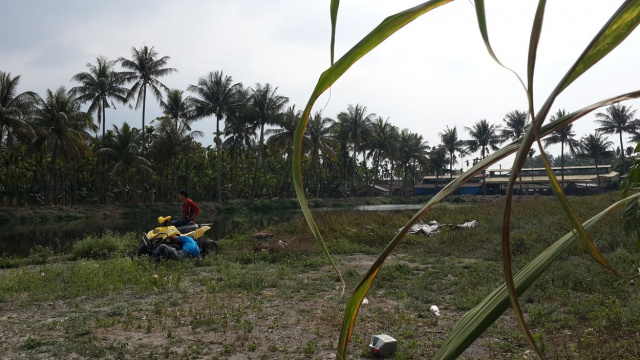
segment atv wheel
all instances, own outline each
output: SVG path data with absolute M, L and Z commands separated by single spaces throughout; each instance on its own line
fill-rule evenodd
M 202 254 L 203 256 L 210 255 L 214 255 L 218 254 L 218 245 L 215 241 L 211 240 L 206 240 L 203 242 L 202 249 Z
M 148 246 L 145 244 L 141 244 L 137 251 L 137 256 L 148 255 L 149 255 Z

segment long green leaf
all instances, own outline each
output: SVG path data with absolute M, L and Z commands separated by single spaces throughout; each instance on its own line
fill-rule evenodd
M 444 1 L 430 1 L 385 19 L 382 23 L 346 54 L 337 62 L 321 75 L 308 103 L 296 132 L 294 143 L 295 148 L 293 165 L 294 181 L 296 192 L 306 219 L 316 238 L 323 247 L 335 270 L 339 273 L 329 254 L 324 242 L 309 210 L 302 188 L 302 176 L 300 167 L 301 157 L 301 143 L 308 121 L 312 106 L 320 95 L 330 86 L 351 66 L 359 59 L 374 48 L 386 38 L 414 19 L 432 9 L 449 2 Z M 383 253 L 365 277 L 350 299 L 343 324 L 339 346 L 338 356 L 343 359 L 346 355 L 346 347 L 352 332 L 360 303 L 389 253 Z M 420 213 L 425 211 L 434 204 L 440 201 L 476 173 L 517 150 L 519 145 L 512 143 L 483 161 L 475 166 L 462 177 L 451 183 L 439 194 L 434 197 L 431 202 L 426 205 Z M 392 251 L 405 234 L 409 227 L 416 221 L 418 216 L 415 216 L 391 242 L 385 250 Z M 557 121 L 551 126 L 545 128 L 557 127 L 561 124 L 567 124 L 573 121 L 568 115 L 563 121 Z M 577 112 L 570 114 L 575 119 L 584 115 Z M 584 113 L 592 112 L 585 107 Z M 636 93 L 627 95 L 638 97 Z M 355 301 L 358 297 L 359 301 Z
M 502 67 L 508 70 L 516 76 L 526 93 L 528 89 L 518 74 L 512 69 L 506 66 L 499 60 L 494 51 L 489 40 L 488 29 L 486 21 L 486 15 L 485 11 L 484 0 L 475 0 L 475 4 L 476 14 L 478 20 L 479 30 L 486 48 L 489 54 L 494 60 L 497 63 Z
M 525 162 L 529 150 L 533 142 L 538 138 L 536 134 L 541 127 L 555 99 L 572 81 L 611 51 L 635 29 L 640 21 L 640 0 L 628 0 L 623 4 L 603 27 L 556 87 L 535 117 L 533 123 L 524 135 L 523 142 L 518 151 L 513 165 L 507 192 L 507 203 L 511 203 L 513 195 L 513 188 L 516 180 Z M 596 247 L 586 234 L 578 227 L 583 247 L 592 257 L 610 271 L 614 272 L 603 259 Z M 579 223 L 571 208 L 563 206 L 570 220 L 575 224 Z M 502 226 L 508 226 L 510 214 L 505 213 L 505 219 Z
M 363 300 L 385 261 L 404 237 L 408 231 L 430 208 L 452 194 L 461 186 L 478 173 L 518 150 L 521 140 L 515 140 L 479 162 L 466 172 L 448 184 L 428 201 L 423 208 L 412 217 L 386 247 L 365 275 L 360 283 L 356 288 L 348 301 L 340 337 L 341 341 L 345 340 L 345 348 L 353 332 L 357 313 Z M 591 105 L 569 114 L 541 128 L 541 136 L 547 135 L 573 122 L 599 108 L 621 101 L 640 97 L 640 90 L 614 97 Z M 346 357 L 346 352 L 338 352 L 338 356 Z
M 337 16 L 339 7 L 339 0 L 331 0 L 330 10 L 331 24 L 331 40 L 330 49 L 331 65 L 335 64 L 334 63 L 335 40 L 337 20 Z
M 357 61 L 394 33 L 426 12 L 448 3 L 454 0 L 431 0 L 387 18 L 364 38 L 321 75 L 315 88 L 306 106 L 294 136 L 294 147 L 292 165 L 293 179 L 297 197 L 306 220 L 316 240 L 320 243 L 332 266 L 340 278 L 344 292 L 345 283 L 338 269 L 329 253 L 325 242 L 321 235 L 308 206 L 303 190 L 301 165 L 302 153 L 302 141 L 312 108 L 318 97 L 336 81 Z M 341 341 L 339 345 L 339 353 L 346 351 L 347 337 L 341 336 Z M 332 3 L 332 17 L 334 13 L 334 3 Z M 337 3 L 336 1 L 335 12 L 337 18 Z M 355 322 L 356 311 L 352 316 Z M 335 28 L 335 23 L 331 26 Z
M 464 352 L 466 348 L 470 345 L 498 318 L 507 310 L 510 304 L 509 295 L 505 285 L 503 284 L 462 317 L 456 326 L 449 334 L 447 339 L 436 354 L 434 359 L 454 359 Z M 577 237 L 576 231 L 571 231 L 541 253 L 521 270 L 514 278 L 518 295 L 522 294 L 534 281 L 548 269 L 550 265 L 560 257 L 573 244 Z M 600 220 L 606 215 L 615 209 L 629 202 L 640 198 L 640 192 L 617 202 L 582 224 L 586 229 Z
M 636 0 L 627 0 L 622 5 L 591 43 L 583 53 L 580 58 L 565 77 L 558 90 L 559 93 L 572 83 L 577 78 L 621 43 L 637 26 L 640 21 L 640 1 Z
M 504 207 L 502 234 L 502 248 L 503 270 L 505 281 L 508 291 L 511 304 L 518 323 L 528 342 L 539 358 L 543 357 L 527 325 L 521 308 L 513 279 L 513 274 L 511 254 L 510 229 L 512 202 L 508 195 Z M 530 38 L 527 69 L 527 97 L 530 116 L 535 119 L 534 105 L 533 101 L 534 97 L 534 91 L 533 82 L 536 56 L 543 22 L 546 3 L 546 0 L 540 0 L 535 15 Z M 513 187 L 514 180 L 512 177 L 508 187 Z M 519 152 L 523 152 L 523 148 L 520 148 Z
M 536 55 L 541 31 L 546 1 L 540 0 L 535 18 L 530 41 L 528 63 L 528 81 L 527 94 L 529 106 L 529 111 L 533 119 L 533 123 L 526 133 L 516 156 L 509 181 L 503 217 L 502 238 L 503 270 L 511 304 L 519 324 L 531 346 L 539 357 L 542 357 L 527 327 L 517 298 L 511 265 L 510 246 L 510 231 L 511 209 L 514 184 L 521 170 L 533 141 L 537 141 L 544 159 L 544 152 L 540 143 L 538 132 L 555 98 L 569 83 L 613 49 L 636 27 L 634 26 L 619 27 L 619 18 L 633 19 L 633 16 L 624 16 L 624 14 L 634 14 L 633 7 L 625 9 L 625 3 L 599 33 L 551 95 L 537 116 L 535 116 L 533 102 L 533 81 Z M 595 259 L 610 271 L 615 273 L 602 256 L 580 224 L 566 197 L 560 187 L 547 161 L 545 167 L 554 192 L 561 203 L 563 209 L 579 234 L 583 248 Z M 483 6 L 476 6 L 481 32 L 491 56 L 500 64 L 488 43 L 488 35 L 484 34 L 486 27 Z M 612 42 L 616 45 L 604 47 L 603 43 L 609 44 Z M 574 69 L 582 69 L 578 75 Z M 476 4 L 482 4 L 483 0 L 478 0 Z M 608 31 L 617 27 L 618 31 Z
M 510 226 L 511 208 L 514 184 L 521 170 L 533 141 L 539 141 L 538 130 L 541 126 L 555 98 L 571 82 L 614 48 L 637 26 L 637 13 L 633 7 L 627 7 L 628 3 L 623 4 L 590 44 L 582 55 L 551 95 L 537 116 L 534 115 L 533 98 L 533 81 L 536 53 L 541 31 L 544 9 L 546 4 L 545 0 L 540 0 L 536 14 L 530 42 L 528 68 L 528 85 L 527 94 L 529 105 L 529 111 L 533 118 L 533 124 L 528 130 L 523 140 L 524 144 L 519 149 L 513 166 L 508 186 L 503 218 L 502 237 L 503 266 L 506 284 L 509 291 L 511 303 L 521 328 L 532 347 L 541 358 L 541 356 L 526 325 L 517 297 L 512 277 L 512 273 L 510 253 Z M 568 217 L 580 235 L 581 244 L 590 255 L 609 270 L 615 274 L 580 224 L 575 213 L 571 208 L 562 190 L 558 191 L 559 187 L 556 179 L 547 161 L 545 168 L 555 193 Z M 620 26 L 620 19 L 635 21 L 636 26 Z M 484 23 L 484 14 L 479 14 L 478 19 L 479 23 Z M 495 55 L 490 50 L 490 54 L 495 60 Z M 543 155 L 542 146 L 538 144 Z

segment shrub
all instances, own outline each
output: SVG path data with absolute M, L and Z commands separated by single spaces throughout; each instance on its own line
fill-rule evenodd
M 46 247 L 39 245 L 37 245 L 30 249 L 29 256 L 29 262 L 33 264 L 45 264 L 54 254 L 52 248 Z
M 326 202 L 322 199 L 317 198 L 313 198 L 308 200 L 308 204 L 310 208 L 320 208 L 327 207 L 327 206 Z
M 110 231 L 106 231 L 101 237 L 95 236 L 89 236 L 73 244 L 71 251 L 72 259 L 105 259 L 130 255 L 134 254 L 139 244 L 134 233 L 129 233 L 122 235 Z

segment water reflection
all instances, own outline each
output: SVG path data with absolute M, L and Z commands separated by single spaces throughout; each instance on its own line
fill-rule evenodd
M 0 257 L 17 256 L 27 256 L 32 248 L 37 245 L 48 247 L 57 252 L 64 252 L 76 241 L 92 234 L 100 234 L 107 230 L 120 233 L 133 232 L 141 234 L 157 226 L 157 216 L 146 216 L 133 219 L 98 219 L 75 221 L 63 221 L 56 223 L 13 223 L 0 225 Z M 283 221 L 292 217 L 299 213 L 294 211 L 245 215 L 230 215 L 226 214 L 209 217 L 201 217 L 200 223 L 210 224 L 213 228 L 207 232 L 207 237 L 212 239 L 219 240 L 238 231 L 255 229 L 257 231 L 277 222 Z
M 37 245 L 48 247 L 57 252 L 65 252 L 74 242 L 91 234 L 100 234 L 107 230 L 120 233 L 133 232 L 141 234 L 157 226 L 157 216 L 140 216 L 135 218 L 111 219 L 96 219 L 77 221 L 63 221 L 56 223 L 13 223 L 0 225 L 0 257 L 17 256 L 27 256 L 32 248 Z M 208 217 L 204 216 L 199 219 L 201 224 L 206 223 L 211 224 L 212 228 L 207 234 L 208 238 L 219 240 L 239 231 L 260 231 L 271 225 L 303 214 L 299 211 L 280 211 L 257 214 L 221 214 Z M 319 209 L 329 211 L 392 211 L 415 210 L 420 209 L 422 205 L 363 205 L 352 207 Z
M 363 205 L 355 207 L 356 210 L 369 211 L 396 211 L 413 210 L 417 210 L 421 209 L 424 205 L 416 204 L 390 204 L 388 205 Z

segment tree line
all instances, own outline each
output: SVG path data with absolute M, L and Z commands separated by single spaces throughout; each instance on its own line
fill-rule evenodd
M 17 92 L 20 78 L 0 69 L 0 191 L 3 205 L 144 202 L 173 200 L 178 189 L 185 188 L 198 200 L 217 201 L 294 196 L 291 172 L 293 136 L 302 113 L 270 83 L 246 87 L 222 71 L 212 71 L 184 90 L 168 88 L 159 80 L 177 70 L 168 66 L 169 57 L 159 55 L 153 47 L 131 48 L 131 57 L 109 60 L 103 56 L 86 65 L 87 70 L 71 77 L 77 86 L 46 91 L 43 97 L 33 91 Z M 465 140 L 459 136 L 457 127 L 446 127 L 439 135 L 441 142 L 431 148 L 422 136 L 407 129 L 400 129 L 382 116 L 368 112 L 366 105 L 350 105 L 333 119 L 317 112 L 310 117 L 303 144 L 306 193 L 312 197 L 347 197 L 364 184 L 413 186 L 424 175 L 450 176 L 498 149 L 499 144 L 522 137 L 528 125 L 528 113 L 517 110 L 507 113 L 499 125 L 483 119 L 464 129 L 469 135 Z M 636 111 L 629 106 L 615 104 L 596 114 L 597 130 L 578 139 L 570 124 L 543 139 L 544 146 L 561 144 L 560 159 L 549 156 L 554 166 L 617 162 L 621 171 L 626 171 L 626 160 L 640 139 L 640 121 L 634 118 Z M 115 108 L 117 103 L 142 110 L 141 128 L 125 123 L 106 130 L 106 108 Z M 193 122 L 215 120 L 214 146 L 204 146 L 197 140 L 205 135 L 192 129 Z M 159 102 L 162 113 L 147 123 L 147 94 Z M 619 135 L 618 150 L 605 135 Z M 559 110 L 549 121 L 554 121 L 566 115 L 565 110 Z M 622 135 L 631 135 L 632 146 L 625 147 Z M 530 152 L 531 167 L 539 160 Z

